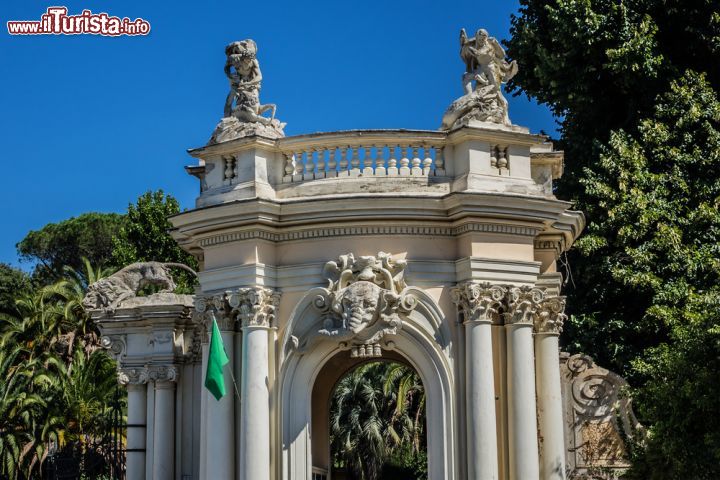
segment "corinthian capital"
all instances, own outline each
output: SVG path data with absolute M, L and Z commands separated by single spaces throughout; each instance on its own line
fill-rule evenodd
M 507 311 L 504 315 L 506 324 L 514 324 L 533 325 L 542 301 L 544 300 L 545 296 L 544 292 L 540 289 L 527 286 L 510 288 L 508 294 L 508 307 Z
M 202 324 L 207 333 L 209 329 L 214 314 L 219 328 L 224 331 L 233 330 L 235 319 L 227 300 L 228 293 L 224 292 L 210 295 L 197 295 L 194 300 L 196 313 L 193 318 L 194 322 Z
M 565 320 L 568 318 L 564 312 L 566 303 L 565 297 L 559 296 L 546 297 L 540 304 L 535 320 L 535 329 L 537 333 L 552 334 L 560 334 Z
M 179 371 L 177 367 L 173 365 L 161 365 L 159 366 L 150 366 L 148 369 L 148 374 L 149 378 L 157 382 L 177 382 L 179 378 Z
M 138 385 L 147 383 L 149 376 L 148 369 L 143 367 L 128 367 L 124 368 L 120 368 L 117 374 L 119 385 Z
M 507 290 L 503 287 L 486 283 L 466 282 L 452 289 L 450 293 L 452 300 L 463 313 L 465 323 L 477 322 L 486 323 L 492 323 L 498 321 L 504 298 L 506 294 Z
M 252 326 L 270 327 L 274 322 L 276 309 L 279 303 L 280 298 L 280 294 L 274 290 L 260 287 L 253 287 L 249 288 L 243 288 L 227 293 L 227 300 L 232 311 L 237 313 L 243 327 Z

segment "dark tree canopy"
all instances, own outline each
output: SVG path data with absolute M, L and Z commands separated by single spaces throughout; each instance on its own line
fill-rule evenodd
M 113 239 L 119 232 L 124 222 L 124 216 L 113 213 L 86 213 L 57 223 L 50 223 L 38 230 L 29 232 L 16 246 L 22 260 L 35 263 L 34 277 L 42 283 L 46 283 L 59 279 L 62 275 L 64 266 L 80 271 L 83 267 L 83 258 L 87 258 L 93 266 L 106 266 L 112 257 Z
M 549 105 L 560 119 L 562 137 L 558 143 L 565 151 L 566 173 L 556 192 L 586 213 L 588 229 L 568 257 L 569 317 L 564 335 L 567 349 L 589 353 L 601 363 L 629 377 L 641 419 L 651 428 L 646 449 L 636 449 L 635 467 L 627 479 L 720 479 L 720 429 L 714 413 L 720 408 L 720 387 L 718 377 L 720 350 L 720 108 L 717 93 L 720 82 L 720 4 L 715 0 L 558 0 L 554 2 L 521 0 L 521 11 L 512 21 L 512 38 L 507 43 L 508 53 L 522 67 L 510 86 Z
M 0 263 L 0 314 L 5 313 L 12 313 L 16 312 L 15 300 L 30 292 L 31 288 L 31 284 L 29 276 L 21 270 L 12 267 L 4 263 Z

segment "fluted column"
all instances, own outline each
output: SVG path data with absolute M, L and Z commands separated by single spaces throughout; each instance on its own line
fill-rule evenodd
M 118 380 L 121 385 L 126 385 L 128 396 L 127 427 L 126 440 L 126 477 L 141 480 L 146 479 L 146 432 L 147 410 L 147 387 L 148 373 L 146 368 L 127 368 L 119 370 Z
M 279 300 L 279 294 L 269 289 L 258 288 L 244 288 L 230 294 L 229 301 L 233 310 L 238 312 L 242 323 L 243 343 L 242 349 L 241 412 L 241 429 L 239 449 L 240 465 L 239 480 L 270 480 L 270 399 L 268 385 L 269 363 L 268 350 L 269 332 L 274 320 L 275 310 Z
M 175 393 L 179 370 L 174 366 L 149 367 L 149 377 L 154 380 L 155 388 L 155 403 L 153 439 L 153 466 L 152 470 L 153 480 L 174 480 L 175 454 Z
M 539 475 L 535 379 L 534 365 L 533 324 L 539 301 L 544 297 L 541 290 L 528 287 L 510 288 L 508 299 L 508 310 L 505 316 L 507 351 L 509 468 L 509 480 L 539 480 Z
M 451 297 L 463 313 L 466 339 L 465 359 L 467 434 L 467 458 L 468 478 L 480 480 L 498 480 L 498 456 L 496 426 L 496 417 L 491 324 L 498 320 L 499 312 L 506 289 L 486 283 L 481 284 L 469 282 L 451 290 Z
M 535 321 L 535 346 L 539 426 L 541 442 L 540 451 L 540 479 L 545 480 L 565 480 L 565 459 L 564 420 L 559 362 L 559 338 L 565 318 L 565 298 L 555 296 L 544 299 L 538 311 Z
M 203 418 L 205 422 L 204 435 L 205 445 L 200 448 L 205 450 L 201 464 L 205 471 L 200 473 L 203 478 L 217 478 L 230 479 L 235 478 L 235 411 L 236 391 L 231 373 L 232 369 L 234 352 L 234 332 L 235 316 L 230 310 L 225 293 L 208 297 L 197 297 L 195 303 L 196 310 L 203 314 L 202 320 L 206 332 L 210 331 L 213 314 L 217 322 L 229 363 L 223 370 L 226 394 L 218 401 L 204 386 L 207 364 L 208 348 L 203 348 L 203 390 L 205 410 Z

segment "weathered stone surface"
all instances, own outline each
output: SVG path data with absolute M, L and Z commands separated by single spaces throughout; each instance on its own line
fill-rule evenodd
M 268 124 L 257 122 L 242 122 L 235 116 L 223 118 L 217 125 L 208 143 L 209 144 L 221 143 L 243 137 L 252 136 L 256 135 L 272 139 L 284 137 L 284 133 L 283 128 L 285 124 L 274 119 Z
M 132 305 L 164 304 L 167 299 L 159 295 L 136 298 L 139 292 L 144 288 L 150 286 L 157 286 L 161 287 L 159 294 L 172 293 L 177 286 L 170 273 L 170 268 L 180 268 L 195 274 L 193 270 L 185 265 L 177 263 L 147 262 L 138 262 L 127 266 L 117 272 L 90 285 L 83 301 L 83 306 L 89 310 L 102 310 L 106 312 L 111 312 L 121 306 L 125 306 L 131 300 L 136 302 Z M 171 303 L 175 303 L 175 298 Z
M 447 130 L 470 124 L 474 121 L 510 126 L 511 124 L 508 114 L 508 104 L 501 91 L 501 85 L 511 79 L 519 71 L 515 61 L 508 63 L 505 59 L 505 52 L 496 39 L 489 36 L 487 30 L 479 29 L 474 37 L 468 38 L 466 32 L 462 28 L 460 38 L 460 55 L 465 63 L 466 70 L 462 77 L 462 81 L 465 94 L 453 102 L 446 111 L 442 121 L 441 130 Z
M 249 136 L 258 135 L 273 139 L 285 136 L 282 128 L 286 125 L 275 119 L 276 106 L 272 104 L 261 104 L 259 96 L 261 85 L 262 76 L 256 56 L 257 52 L 257 45 L 253 40 L 247 39 L 240 41 L 233 42 L 226 46 L 225 51 L 227 58 L 224 71 L 230 83 L 230 91 L 227 96 L 224 109 L 224 117 L 216 127 L 208 144 L 214 144 Z M 271 112 L 270 119 L 261 115 L 267 111 Z

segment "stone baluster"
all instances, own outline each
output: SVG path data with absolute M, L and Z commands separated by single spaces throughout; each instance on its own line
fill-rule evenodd
M 539 468 L 536 401 L 533 331 L 534 320 L 540 303 L 544 296 L 541 290 L 528 287 L 511 288 L 508 295 L 508 312 L 504 314 L 507 346 L 508 414 L 509 480 L 539 480 Z
M 467 478 L 475 480 L 498 480 L 498 452 L 496 431 L 497 427 L 496 419 L 492 329 L 492 323 L 499 323 L 501 306 L 507 291 L 503 288 L 486 283 L 467 282 L 451 290 L 451 298 L 462 313 L 465 332 L 465 364 L 467 460 Z
M 397 176 L 399 172 L 397 166 L 396 149 L 400 148 L 399 146 L 389 145 L 389 150 L 388 169 L 387 174 L 390 176 Z
M 445 176 L 444 148 L 441 146 L 435 148 L 435 176 Z
M 340 151 L 341 155 L 340 162 L 339 176 L 348 176 L 348 151 L 350 147 L 348 146 L 346 147 L 340 147 Z
M 303 177 L 304 166 L 302 157 L 302 153 L 303 152 L 299 151 L 294 153 L 294 158 L 295 172 L 293 176 L 293 181 L 295 182 L 302 181 Z
M 410 161 L 408 157 L 410 156 L 410 149 L 409 145 L 404 147 L 401 147 L 402 157 L 400 160 L 400 165 L 399 174 L 402 176 L 406 176 L 410 175 L 410 171 L 409 164 Z
M 321 147 L 321 148 L 317 149 L 317 169 L 316 178 L 325 178 L 325 149 Z
M 309 148 L 306 152 L 306 158 L 303 175 L 303 180 L 314 180 L 314 173 L 315 165 L 313 161 L 313 150 Z
M 353 176 L 359 176 L 361 172 L 360 168 L 359 147 L 355 146 L 352 150 L 351 166 L 350 175 Z
M 288 183 L 292 181 L 292 176 L 295 172 L 295 165 L 294 158 L 292 153 L 287 152 L 283 153 L 285 160 L 283 183 Z
M 560 372 L 558 368 L 559 360 L 559 338 L 565 318 L 565 297 L 554 296 L 545 298 L 539 308 L 535 321 L 535 352 L 537 387 L 537 402 L 540 438 L 542 438 L 542 446 L 540 450 L 540 479 L 545 480 L 562 480 L 566 479 L 565 470 L 565 458 L 564 419 Z
M 336 147 L 331 147 L 328 151 L 328 168 L 327 177 L 337 177 L 337 163 L 335 159 Z
M 362 171 L 364 176 L 373 176 L 375 171 L 373 163 L 371 148 L 370 146 L 365 146 L 367 147 L 363 147 L 364 152 L 363 167 Z
M 374 147 L 376 148 L 375 169 L 375 175 L 380 176 L 386 176 L 387 172 L 384 155 L 384 147 L 382 144 L 378 144 Z
M 497 161 L 496 165 L 499 170 L 500 175 L 505 175 L 509 174 L 508 168 L 509 166 L 507 156 L 507 147 L 498 147 L 497 154 Z
M 433 160 L 431 154 L 431 150 L 433 147 L 429 145 L 425 145 L 423 148 L 424 153 L 423 168 L 423 175 L 427 176 L 430 174 L 431 168 L 433 164 Z
M 422 175 L 422 170 L 421 166 L 422 162 L 419 156 L 419 148 L 420 147 L 416 146 L 412 148 L 412 157 L 411 164 L 412 166 L 411 171 L 411 175 L 418 176 Z

